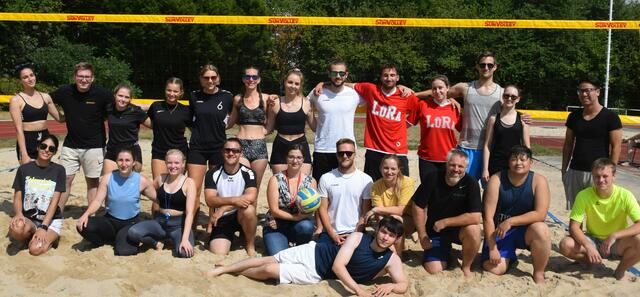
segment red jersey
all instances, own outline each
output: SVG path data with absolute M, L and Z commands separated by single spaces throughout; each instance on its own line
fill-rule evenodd
M 419 99 L 413 95 L 406 97 L 401 97 L 401 91 L 397 88 L 395 93 L 388 96 L 384 94 L 379 86 L 371 83 L 356 83 L 354 88 L 366 103 L 367 107 L 364 146 L 368 149 L 380 152 L 394 154 L 406 155 L 408 151 L 407 136 L 407 115 L 411 113 L 415 108 Z
M 421 100 L 416 109 L 407 120 L 414 125 L 419 121 L 421 133 L 420 142 L 418 152 L 418 156 L 422 159 L 429 161 L 441 162 L 445 162 L 448 152 L 457 145 L 457 139 L 454 130 L 460 131 L 462 127 L 461 113 L 450 103 L 441 106 L 431 98 L 427 100 Z

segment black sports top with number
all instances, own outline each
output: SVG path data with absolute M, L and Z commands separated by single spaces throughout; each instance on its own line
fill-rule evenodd
M 166 181 L 166 177 L 162 185 L 161 185 L 157 191 L 157 198 L 159 206 L 163 209 L 171 209 L 179 211 L 185 211 L 186 208 L 187 198 L 182 189 L 183 186 L 186 180 L 185 176 L 181 185 L 177 191 L 173 193 L 169 193 L 164 189 L 164 185 Z
M 617 114 L 607 108 L 603 108 L 593 119 L 587 121 L 583 117 L 582 110 L 573 111 L 569 115 L 565 124 L 573 133 L 575 137 L 575 142 L 570 167 L 571 169 L 590 172 L 592 163 L 597 159 L 604 157 L 609 157 L 610 151 L 610 143 L 609 132 L 615 130 L 622 128 L 622 124 Z
M 240 164 L 238 170 L 232 173 L 228 173 L 224 170 L 224 166 L 219 166 L 219 168 L 207 170 L 204 180 L 205 189 L 215 189 L 218 196 L 223 198 L 228 197 L 235 197 L 243 195 L 245 189 L 252 187 L 256 187 L 257 184 L 255 174 L 252 169 Z M 227 212 L 223 215 L 227 215 L 235 212 L 235 209 Z
M 107 119 L 109 128 L 109 139 L 107 145 L 107 149 L 110 150 L 122 147 L 129 147 L 138 143 L 138 136 L 140 125 L 147 119 L 147 113 L 138 106 L 131 104 L 122 111 L 118 111 L 112 104 L 108 108 L 108 115 Z
M 43 102 L 43 104 L 40 108 L 36 108 L 27 103 L 26 99 L 18 93 L 17 95 L 23 100 L 25 104 L 21 112 L 22 118 L 22 123 L 26 123 L 39 121 L 46 120 L 48 115 L 48 107 L 41 93 L 38 92 Z
M 241 99 L 240 104 L 238 108 L 238 124 L 243 125 L 262 125 L 265 123 L 266 115 L 262 102 L 262 93 L 259 96 L 259 105 L 253 109 L 249 109 L 244 103 L 244 98 Z
M 107 113 L 107 106 L 114 101 L 113 96 L 110 92 L 103 88 L 97 86 L 93 86 L 86 92 L 82 93 L 78 91 L 75 84 L 71 84 L 62 87 L 50 94 L 54 103 L 62 107 L 64 111 L 68 133 L 64 141 L 64 146 L 71 148 L 82 149 L 101 148 L 105 146 L 106 138 L 104 123 Z
M 393 253 L 389 248 L 381 252 L 374 251 L 371 247 L 371 242 L 376 239 L 368 234 L 363 234 L 360 242 L 354 251 L 351 258 L 347 264 L 346 268 L 350 275 L 357 283 L 361 283 L 369 281 L 373 279 L 384 269 Z M 337 277 L 332 270 L 333 263 L 339 251 L 340 247 L 332 243 L 317 243 L 315 247 L 315 253 L 316 271 L 322 279 L 336 279 Z
M 441 171 L 436 174 L 432 175 L 431 180 L 420 185 L 414 194 L 412 198 L 415 204 L 421 208 L 427 207 L 427 214 L 426 231 L 430 237 L 440 235 L 432 229 L 435 222 L 441 219 L 453 217 L 466 213 L 482 212 L 482 207 L 479 184 L 467 174 L 454 186 L 449 186 L 445 180 L 445 172 Z
M 44 218 L 55 192 L 61 193 L 66 191 L 65 181 L 66 177 L 65 169 L 60 165 L 55 163 L 51 163 L 46 167 L 40 167 L 36 165 L 35 161 L 20 165 L 16 173 L 13 184 L 13 189 L 22 192 L 22 212 L 25 217 L 36 220 L 42 221 Z M 58 206 L 52 219 L 62 219 L 61 210 Z
M 275 120 L 275 127 L 279 134 L 286 135 L 296 135 L 305 133 L 306 114 L 305 114 L 302 106 L 304 102 L 303 100 L 299 110 L 295 112 L 288 112 L 284 111 L 282 107 L 282 103 L 280 103 L 280 109 L 277 114 Z
M 214 94 L 207 94 L 200 90 L 192 92 L 189 99 L 189 107 L 193 116 L 192 133 L 190 140 L 190 150 L 202 152 L 213 152 L 220 151 L 226 138 L 226 125 L 227 117 L 230 113 L 233 105 L 233 98 L 232 94 L 225 90 L 220 90 Z
M 169 149 L 179 149 L 185 151 L 188 146 L 185 134 L 186 127 L 190 127 L 192 123 L 192 117 L 188 107 L 178 102 L 176 105 L 170 105 L 164 101 L 158 101 L 151 104 L 147 112 L 148 117 L 152 120 L 153 132 L 152 152 L 156 154 L 160 154 L 164 155 Z
M 492 175 L 501 170 L 508 168 L 509 152 L 514 145 L 522 144 L 523 134 L 523 128 L 520 113 L 517 113 L 515 121 L 513 125 L 507 125 L 502 122 L 500 112 L 496 116 L 495 123 L 493 127 L 493 140 L 490 151 L 489 168 L 489 173 Z

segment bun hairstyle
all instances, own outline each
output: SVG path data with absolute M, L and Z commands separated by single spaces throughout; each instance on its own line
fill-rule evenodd
M 27 69 L 29 69 L 34 70 L 35 66 L 35 64 L 31 61 L 27 59 L 23 59 L 25 60 L 20 60 L 14 67 L 14 75 L 16 78 L 20 78 L 20 74 L 22 70 Z

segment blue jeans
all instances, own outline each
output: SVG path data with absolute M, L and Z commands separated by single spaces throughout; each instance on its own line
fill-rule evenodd
M 156 215 L 155 220 L 148 220 L 137 223 L 128 230 L 128 237 L 129 241 L 143 244 L 150 247 L 155 247 L 158 241 L 168 238 L 173 241 L 173 255 L 177 257 L 184 258 L 188 256 L 180 250 L 180 246 L 182 238 L 184 221 L 182 216 L 172 216 L 168 219 L 161 215 Z M 189 241 L 195 248 L 195 242 L 193 232 L 189 231 Z
M 273 229 L 267 225 L 264 226 L 263 231 L 263 235 L 265 248 L 268 255 L 271 256 L 285 249 L 289 248 L 289 242 L 293 242 L 297 245 L 308 243 L 311 239 L 315 228 L 314 223 L 308 219 L 304 219 L 298 222 L 276 219 L 277 225 L 277 229 Z

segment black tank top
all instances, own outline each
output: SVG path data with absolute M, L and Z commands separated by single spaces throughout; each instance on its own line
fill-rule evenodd
M 159 205 L 162 209 L 172 209 L 178 211 L 185 211 L 186 207 L 187 198 L 182 189 L 183 186 L 187 178 L 184 178 L 183 182 L 179 189 L 174 193 L 169 193 L 164 190 L 164 185 L 168 176 L 168 174 L 163 183 L 157 191 L 157 198 Z
M 48 115 L 48 107 L 41 93 L 39 92 L 41 99 L 42 97 L 43 104 L 41 108 L 35 108 L 27 103 L 24 97 L 18 93 L 17 95 L 22 98 L 25 104 L 21 112 L 22 116 L 22 121 L 26 123 L 30 122 L 34 122 L 44 120 L 46 120 Z
M 249 109 L 244 103 L 244 96 L 241 100 L 240 105 L 238 109 L 238 124 L 243 125 L 263 125 L 265 121 L 266 115 L 265 111 L 262 105 L 262 94 L 259 94 L 259 106 L 253 109 Z
M 275 127 L 278 131 L 279 134 L 286 135 L 293 135 L 304 134 L 305 130 L 306 116 L 303 109 L 304 99 L 299 110 L 295 112 L 287 112 L 282 109 L 282 103 L 280 103 L 280 109 L 276 116 L 275 123 Z
M 515 122 L 512 126 L 507 126 L 502 122 L 500 112 L 496 116 L 496 120 L 494 124 L 493 137 L 493 141 L 491 145 L 489 165 L 489 170 L 490 174 L 493 174 L 508 167 L 509 152 L 514 145 L 522 144 L 523 132 L 523 125 L 522 125 L 520 113 L 517 113 Z

